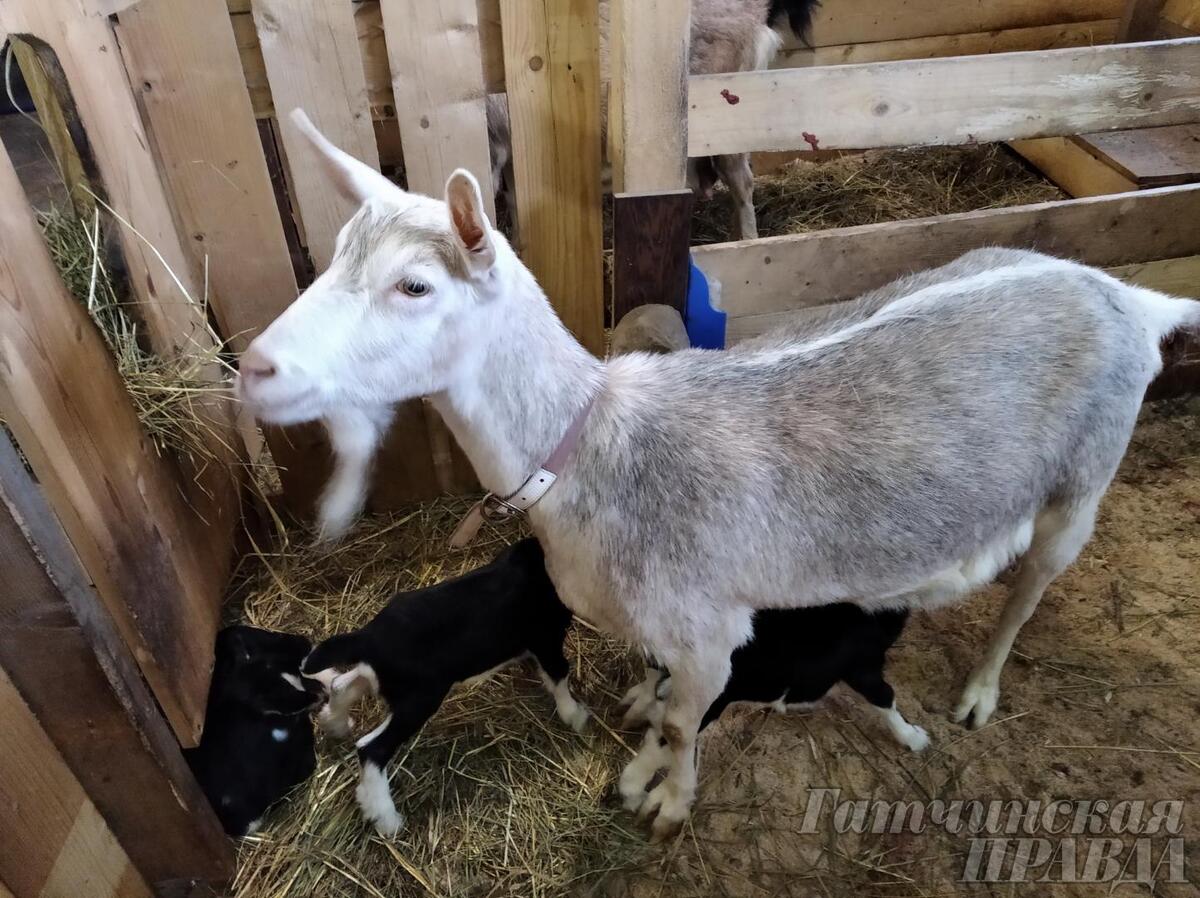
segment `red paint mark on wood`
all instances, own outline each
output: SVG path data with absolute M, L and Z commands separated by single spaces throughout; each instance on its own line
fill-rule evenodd
M 740 102 L 740 98 L 738 95 L 731 93 L 727 88 L 721 90 L 720 95 L 731 105 L 735 105 Z
M 819 149 L 819 142 L 817 137 L 813 134 L 809 132 L 802 132 L 802 137 L 804 141 L 810 145 L 811 149 L 815 151 Z

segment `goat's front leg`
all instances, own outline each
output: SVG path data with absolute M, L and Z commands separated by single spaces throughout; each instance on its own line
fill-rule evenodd
M 652 841 L 661 841 L 677 833 L 688 815 L 696 793 L 696 745 L 698 733 L 704 714 L 722 692 L 730 674 L 732 653 L 737 641 L 712 641 L 691 653 L 671 652 L 658 654 L 671 672 L 671 687 L 662 721 L 661 736 L 666 745 L 654 744 L 655 730 L 649 732 L 643 751 L 666 752 L 668 772 L 663 781 L 647 794 L 639 812 L 640 817 L 647 818 L 656 814 L 652 828 Z M 636 757 L 630 766 L 639 764 Z
M 361 409 L 346 407 L 328 415 L 324 420 L 331 442 L 334 458 L 334 470 L 321 496 L 317 518 L 318 537 L 322 540 L 334 539 L 344 534 L 361 511 L 365 501 L 371 464 L 378 446 L 393 416 L 392 408 Z

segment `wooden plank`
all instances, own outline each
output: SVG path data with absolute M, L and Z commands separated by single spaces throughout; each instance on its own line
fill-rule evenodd
M 151 884 L 183 879 L 224 880 L 233 873 L 233 849 L 191 774 L 175 740 L 45 498 L 7 439 L 0 437 L 0 663 L 50 739 L 138 869 Z
M 613 304 L 611 320 L 619 323 L 629 311 L 637 306 L 652 303 L 672 306 L 682 314 L 685 310 L 690 260 L 690 225 L 694 194 L 688 189 L 638 194 L 615 194 L 613 202 Z
M 115 364 L 83 307 L 68 293 L 55 269 L 6 151 L 0 153 L 0 349 L 0 415 L 11 428 L 45 488 L 99 592 L 182 742 L 195 744 L 203 718 L 213 647 L 224 589 L 224 571 L 214 578 L 212 548 L 204 544 L 205 530 L 180 491 L 176 473 L 145 437 Z
M 394 117 L 397 104 L 394 97 L 387 48 L 379 0 L 364 0 L 353 4 L 354 17 L 370 107 L 376 119 Z M 249 0 L 231 6 L 231 15 L 242 63 L 256 116 L 262 118 L 276 115 L 261 47 L 251 16 Z M 498 4 L 498 0 L 476 0 L 483 79 L 488 93 L 502 93 L 505 89 L 503 55 Z
M 488 216 L 495 222 L 494 196 L 477 17 L 476 0 L 441 0 L 436 5 L 423 0 L 381 0 L 382 19 L 390 39 L 388 46 L 408 189 L 440 198 L 451 172 L 460 167 L 471 171 L 479 182 Z
M 1200 181 L 1200 123 L 1167 127 L 1082 135 L 1075 140 L 1127 178 L 1131 179 L 1140 187 L 1166 186 Z
M 1108 197 L 1065 201 L 878 224 L 693 248 L 693 259 L 709 278 L 721 282 L 721 306 L 732 319 L 852 299 L 903 274 L 940 265 L 973 248 L 996 245 L 1030 248 L 1104 267 L 1200 254 L 1200 187 L 1172 187 Z
M 348 4 L 326 0 L 254 0 L 253 13 L 275 105 L 286 111 L 302 106 L 316 126 L 339 147 L 377 170 L 379 164 L 352 10 Z M 358 208 L 340 195 L 319 167 L 301 161 L 310 159 L 297 130 L 285 124 L 280 135 L 289 160 L 294 193 L 310 251 L 319 272 L 328 267 L 339 230 Z
M 1077 198 L 1120 193 L 1139 189 L 1137 184 L 1089 151 L 1087 147 L 1070 137 L 1050 137 L 1013 141 L 1008 145 L 1070 195 Z
M 610 44 L 612 72 L 609 99 L 608 141 L 614 192 L 642 193 L 680 188 L 686 184 L 686 145 L 685 147 L 691 0 L 612 0 Z
M 690 79 L 689 156 L 752 150 L 782 150 L 806 144 L 826 149 L 955 144 L 1190 122 L 1200 115 L 1200 38 L 1145 45 L 1123 45 L 808 69 L 695 76 Z M 985 88 L 993 102 L 980 107 L 976 99 Z
M 501 8 L 522 254 L 569 330 L 591 351 L 600 355 L 604 344 L 600 170 L 601 160 L 598 10 L 594 2 L 582 0 L 501 0 Z
M 909 39 L 810 47 L 800 46 L 792 47 L 781 52 L 770 66 L 774 69 L 814 66 L 856 64 L 902 60 L 1054 49 L 1112 43 L 1116 35 L 1118 19 L 1101 19 L 1086 22 L 1044 25 L 974 33 L 941 35 Z
M 1126 0 L 1118 28 L 1117 41 L 1121 43 L 1150 40 L 1154 39 L 1161 14 L 1167 0 Z
M 17 896 L 70 896 L 74 898 L 150 898 L 151 892 L 145 881 L 133 871 L 129 859 L 13 685 L 6 672 L 0 668 L 0 755 L 0 836 L 5 850 L 0 851 L 0 877 Z
M 689 156 L 702 156 L 745 151 L 794 149 L 807 143 L 815 148 L 863 148 L 893 146 L 959 144 L 1183 123 L 1200 119 L 1200 38 L 1151 44 L 1121 45 L 803 69 L 693 76 L 689 81 Z
M 1163 20 L 1185 31 L 1195 34 L 1200 32 L 1200 0 L 1168 0 L 1162 14 Z
M 884 4 L 874 0 L 840 0 L 822 3 L 814 14 L 811 44 L 818 47 L 899 40 L 957 34 L 966 34 L 1120 18 L 1125 0 L 988 0 L 984 2 L 946 2 L 942 0 L 897 0 Z M 800 46 L 801 42 L 792 37 L 787 46 Z

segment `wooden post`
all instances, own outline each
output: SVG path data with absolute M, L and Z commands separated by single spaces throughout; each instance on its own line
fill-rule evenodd
M 142 876 L 153 885 L 192 879 L 223 881 L 232 874 L 233 848 L 187 767 L 177 743 L 47 501 L 8 440 L 0 436 L 0 662 L 40 726 Z M 0 832 L 0 840 L 8 844 L 14 833 Z
M 407 178 L 409 190 L 440 198 L 449 175 L 460 166 L 472 172 L 479 182 L 489 217 L 495 222 L 494 199 L 488 138 L 477 0 L 380 0 Z
M 516 181 L 516 196 L 522 255 L 568 328 L 591 352 L 602 353 L 604 340 L 600 171 L 601 161 L 598 9 L 594 0 L 501 0 L 500 6 Z
M 614 184 L 612 323 L 617 325 L 634 306 L 649 303 L 665 303 L 683 312 L 687 289 L 692 192 L 686 187 L 687 85 L 689 56 L 690 0 L 613 0 L 610 44 L 613 62 L 610 93 L 609 142 Z
M 613 305 L 612 320 L 615 326 L 635 306 L 652 303 L 669 305 L 684 314 L 689 273 L 690 246 L 689 241 L 693 193 L 688 187 L 676 190 L 637 194 L 618 194 L 614 196 L 613 219 Z
M 1156 36 L 1159 22 L 1166 0 L 1126 0 L 1125 7 L 1119 24 L 1115 43 L 1123 43 L 1153 40 Z
M 233 541 L 218 547 L 182 494 L 177 472 L 146 438 L 114 361 L 81 304 L 65 290 L 7 153 L 0 150 L 0 344 L 0 415 L 9 425 L 45 488 L 100 594 L 183 744 L 195 744 L 202 724 L 215 637 L 228 569 L 214 564 L 214 547 L 230 553 Z
M 136 869 L 27 706 L 2 668 L 0 670 L 0 759 L 0 835 L 4 850 L 0 852 L 0 877 L 16 896 L 108 896 L 124 898 L 152 898 L 150 888 Z
M 690 28 L 690 0 L 613 0 L 610 39 L 612 69 L 609 99 L 609 159 L 612 166 L 614 192 L 640 193 L 681 188 L 686 184 L 687 93 Z

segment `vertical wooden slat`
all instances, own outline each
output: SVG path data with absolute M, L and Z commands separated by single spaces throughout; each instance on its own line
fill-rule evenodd
M 132 871 L 128 857 L 51 743 L 4 670 L 0 670 L 0 774 L 0 844 L 0 877 L 18 898 L 70 896 L 74 898 L 148 898 L 152 894 L 144 879 Z
M 230 347 L 238 353 L 297 297 L 297 284 L 256 121 L 253 114 L 229 16 L 223 0 L 156 0 L 137 4 L 120 15 L 118 34 L 131 81 L 137 88 L 182 227 L 198 260 L 207 258 L 212 306 Z M 301 472 L 317 463 L 312 451 L 302 452 L 303 443 L 269 427 L 266 434 L 290 505 L 300 511 L 312 503 L 312 490 Z
M 601 154 L 599 94 L 598 11 L 595 0 L 500 0 L 505 64 L 511 122 L 518 212 L 523 258 L 540 282 L 563 321 L 589 350 L 599 354 L 603 349 L 602 238 L 600 180 Z
M 47 735 L 135 864 L 152 884 L 183 879 L 224 880 L 233 872 L 233 850 L 183 759 L 177 743 L 44 496 L 7 439 L 0 436 L 0 662 Z
M 44 486 L 86 567 L 182 742 L 193 745 L 200 733 L 225 572 L 212 570 L 211 551 L 193 510 L 187 506 L 174 472 L 145 436 L 114 362 L 83 307 L 69 294 L 55 268 L 7 153 L 0 149 L 0 375 L 0 416 L 8 423 Z
M 612 165 L 614 192 L 638 193 L 679 188 L 686 184 L 687 84 L 691 0 L 612 0 L 612 19 L 610 39 L 612 66 L 609 106 L 609 158 Z
M 409 190 L 440 198 L 449 175 L 457 168 L 467 168 L 478 178 L 489 217 L 495 220 L 486 115 L 477 0 L 380 0 Z
M 1166 0 L 1127 0 L 1117 29 L 1116 43 L 1122 43 L 1152 40 L 1156 36 L 1158 25 Z
M 634 194 L 615 194 L 613 201 L 613 302 L 612 321 L 614 326 L 634 307 L 649 303 L 668 304 L 684 314 L 689 273 L 689 241 L 693 193 L 688 187 L 676 190 Z
M 346 152 L 378 170 L 379 163 L 352 5 L 338 0 L 253 0 L 252 9 L 276 110 L 284 118 L 295 107 L 302 107 L 322 133 Z M 325 269 L 331 260 L 338 231 L 357 209 L 353 203 L 340 195 L 319 167 L 307 163 L 309 150 L 299 144 L 302 137 L 286 123 L 280 128 L 310 253 L 319 272 Z

